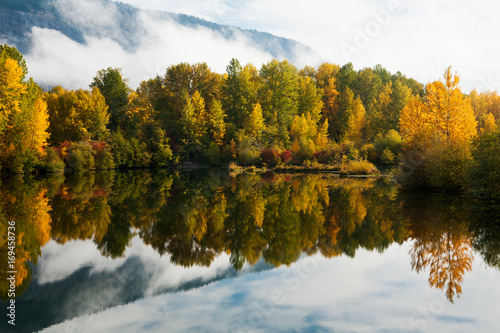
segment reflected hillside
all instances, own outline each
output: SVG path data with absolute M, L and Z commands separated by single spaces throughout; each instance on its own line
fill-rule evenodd
M 209 267 L 222 253 L 228 253 L 233 270 L 239 271 L 245 263 L 252 265 L 262 259 L 270 266 L 290 265 L 303 254 L 320 254 L 328 258 L 344 255 L 354 257 L 359 248 L 382 252 L 392 244 L 411 240 L 413 245 L 410 255 L 411 266 L 418 273 L 429 274 L 429 285 L 443 290 L 450 302 L 461 294 L 464 275 L 471 270 L 475 251 L 491 266 L 500 268 L 499 206 L 468 198 L 451 197 L 441 194 L 399 192 L 397 187 L 387 180 L 339 178 L 328 174 L 287 175 L 270 173 L 260 174 L 242 174 L 232 177 L 219 169 L 192 173 L 176 173 L 141 171 L 117 172 L 112 171 L 72 175 L 66 178 L 59 176 L 37 181 L 18 178 L 3 181 L 0 191 L 0 217 L 4 221 L 15 219 L 17 224 L 16 264 L 18 272 L 17 295 L 21 295 L 29 286 L 33 269 L 42 253 L 42 247 L 51 239 L 61 245 L 76 240 L 91 240 L 104 258 L 123 258 L 135 235 L 160 255 L 168 256 L 171 262 L 184 267 L 202 266 Z M 0 286 L 2 297 L 5 301 L 8 287 L 2 270 Z M 4 236 L 0 240 L 0 251 L 6 252 L 6 242 Z M 2 222 L 0 233 L 6 235 L 6 223 Z M 7 265 L 3 255 L 0 264 Z

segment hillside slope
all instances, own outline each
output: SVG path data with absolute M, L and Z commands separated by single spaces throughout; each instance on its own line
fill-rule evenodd
M 197 29 L 201 28 L 209 30 L 215 35 L 230 41 L 243 38 L 258 50 L 268 53 L 276 58 L 287 58 L 293 62 L 297 60 L 300 54 L 315 54 L 313 50 L 306 46 L 293 40 L 275 36 L 271 34 L 254 30 L 246 30 L 230 26 L 218 24 L 188 15 L 138 9 L 126 4 L 105 0 L 0 0 L 0 42 L 14 45 L 23 53 L 28 53 L 32 45 L 31 32 L 33 27 L 57 30 L 69 38 L 81 44 L 86 44 L 86 37 L 110 38 L 120 44 L 123 49 L 129 52 L 135 51 L 146 33 L 138 17 L 145 14 L 158 21 L 173 22 L 183 27 Z M 90 8 L 98 13 L 93 20 L 83 19 L 90 12 L 84 8 Z

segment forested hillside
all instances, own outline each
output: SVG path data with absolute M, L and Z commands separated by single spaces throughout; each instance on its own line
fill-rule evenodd
M 75 18 L 84 7 L 75 0 L 2 0 L 0 4 L 0 41 L 16 46 L 24 54 L 29 52 L 32 42 L 30 34 L 33 27 L 47 28 L 59 31 L 71 39 L 84 45 L 86 37 L 109 38 L 119 43 L 128 52 L 136 51 L 142 38 L 148 37 L 138 18 L 140 14 L 145 14 L 161 22 L 174 22 L 180 26 L 197 29 L 201 27 L 209 30 L 221 38 L 232 41 L 244 38 L 257 49 L 267 53 L 276 58 L 285 58 L 295 61 L 302 53 L 315 53 L 308 47 L 295 41 L 254 30 L 246 30 L 230 26 L 218 24 L 188 15 L 156 11 L 142 10 L 123 3 L 118 3 L 108 0 L 89 0 L 85 1 L 94 3 L 92 7 L 101 8 L 102 12 L 94 20 L 88 21 Z

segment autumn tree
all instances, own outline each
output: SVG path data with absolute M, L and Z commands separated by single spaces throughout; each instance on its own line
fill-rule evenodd
M 323 107 L 322 95 L 322 91 L 318 89 L 315 81 L 309 76 L 301 76 L 299 80 L 298 89 L 298 115 L 309 114 L 315 121 L 319 121 L 321 117 L 321 111 Z
M 405 155 L 418 153 L 420 157 L 417 165 L 403 165 L 405 179 L 414 185 L 420 186 L 441 187 L 445 186 L 449 189 L 456 189 L 463 186 L 466 178 L 466 164 L 469 158 L 469 148 L 470 140 L 477 134 L 477 124 L 470 102 L 461 92 L 458 86 L 460 77 L 451 73 L 451 67 L 444 72 L 444 81 L 436 81 L 426 86 L 426 94 L 423 100 L 418 97 L 411 97 L 401 114 L 400 121 L 401 132 L 405 143 Z
M 328 118 L 330 127 L 330 135 L 335 141 L 339 142 L 345 139 L 348 132 L 353 126 L 353 119 L 354 97 L 352 90 L 346 87 L 339 96 L 338 103 L 338 108 L 336 114 L 331 115 L 331 118 Z
M 251 112 L 254 104 L 257 102 L 257 92 L 260 80 L 257 69 L 253 65 L 249 64 L 244 67 L 243 68 L 237 59 L 232 59 L 230 63 L 226 68 L 227 75 L 222 86 L 222 105 L 228 117 L 228 121 L 232 123 L 238 128 L 242 128 L 247 118 Z
M 338 65 L 329 63 L 322 63 L 317 69 L 314 76 L 315 80 L 317 84 L 318 88 L 323 89 L 328 83 L 331 78 L 335 79 L 338 73 L 340 68 Z
M 247 134 L 252 136 L 258 140 L 256 141 L 260 141 L 263 129 L 265 125 L 264 120 L 262 113 L 262 109 L 259 103 L 254 105 L 251 113 L 246 121 L 245 130 Z
M 500 119 L 500 97 L 496 91 L 494 92 L 489 91 L 481 93 L 479 93 L 475 90 L 472 90 L 469 97 L 478 125 L 479 134 L 480 134 L 494 130 L 496 124 Z
M 107 69 L 100 70 L 94 78 L 90 86 L 91 89 L 98 88 L 100 92 L 104 97 L 106 103 L 109 107 L 109 122 L 108 127 L 112 130 L 116 130 L 118 126 L 123 126 L 124 116 L 125 111 L 124 109 L 128 102 L 128 95 L 130 91 L 128 84 L 128 79 L 124 78 L 121 69 L 108 67 Z
M 162 79 L 163 90 L 167 101 L 167 112 L 171 113 L 174 118 L 179 115 L 184 105 L 184 95 L 193 96 L 196 90 L 209 106 L 213 99 L 220 99 L 220 94 L 221 76 L 213 72 L 206 63 L 189 64 L 187 63 L 182 63 L 168 67 L 165 75 Z
M 327 83 L 323 89 L 324 92 L 323 97 L 323 108 L 322 110 L 323 118 L 327 120 L 331 123 L 335 123 L 337 115 L 339 111 L 339 93 L 336 87 L 335 79 L 336 78 L 332 77 L 328 79 Z M 330 128 L 331 133 L 334 131 Z
M 366 112 L 362 102 L 359 96 L 353 101 L 352 116 L 351 125 L 346 134 L 346 138 L 349 140 L 358 142 L 362 140 L 364 132 L 365 122 L 365 116 Z
M 28 73 L 28 69 L 26 61 L 21 53 L 14 47 L 12 47 L 6 44 L 2 45 L 0 43 L 0 59 L 7 59 L 7 58 L 15 60 L 20 68 L 21 66 L 22 72 L 21 81 L 22 81 L 26 80 Z
M 218 100 L 213 100 L 208 110 L 207 117 L 208 126 L 211 138 L 218 146 L 222 146 L 225 138 L 226 130 L 225 121 L 226 115 L 223 110 L 221 102 Z
M 264 117 L 270 125 L 278 127 L 283 126 L 288 127 L 291 123 L 294 117 L 298 112 L 299 105 L 298 102 L 298 69 L 286 60 L 280 62 L 275 59 L 270 62 L 263 65 L 260 71 L 260 76 L 263 82 L 260 89 L 261 103 Z
M 84 90 L 68 91 L 59 86 L 54 88 L 50 92 L 43 94 L 47 103 L 50 123 L 49 130 L 51 134 L 50 141 L 53 145 L 67 140 L 76 142 L 84 139 L 103 140 L 108 132 L 106 126 L 109 119 L 108 107 L 104 97 L 96 86 L 90 91 Z
M 49 135 L 47 131 L 48 125 L 47 104 L 42 100 L 41 88 L 31 79 L 23 81 L 27 71 L 25 62 L 21 55 L 14 49 L 3 45 L 0 55 L 0 166 L 14 172 L 29 172 L 40 165 L 42 159 L 45 155 L 44 147 L 46 146 Z M 16 59 L 10 58 L 11 54 Z

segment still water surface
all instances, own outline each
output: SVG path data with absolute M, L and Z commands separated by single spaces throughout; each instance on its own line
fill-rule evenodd
M 218 169 L 199 172 L 176 173 L 140 171 L 120 172 L 102 172 L 30 181 L 19 178 L 3 180 L 0 190 L 0 220 L 16 219 L 18 236 L 16 253 L 17 275 L 16 328 L 9 326 L 4 318 L 0 324 L 0 332 L 298 332 L 498 332 L 500 322 L 500 205 L 493 202 L 438 193 L 404 191 L 385 179 L 347 179 L 325 174 L 313 175 L 244 174 L 232 176 Z M 6 299 L 6 271 L 2 269 L 1 296 Z M 8 253 L 3 240 L 0 245 L 1 253 Z M 2 317 L 6 318 L 6 303 L 2 303 Z M 0 263 L 6 265 L 6 256 L 1 256 Z M 2 222 L 0 235 L 7 229 Z

